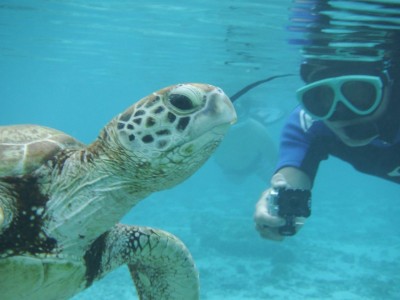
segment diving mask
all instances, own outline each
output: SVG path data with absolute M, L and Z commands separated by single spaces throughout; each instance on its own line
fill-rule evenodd
M 296 94 L 298 100 L 306 111 L 313 117 L 317 119 L 324 120 L 328 119 L 334 114 L 339 103 L 344 104 L 349 110 L 358 115 L 363 116 L 370 114 L 378 107 L 382 100 L 383 84 L 382 79 L 378 76 L 356 75 L 348 75 L 338 77 L 328 78 L 311 83 L 297 90 Z

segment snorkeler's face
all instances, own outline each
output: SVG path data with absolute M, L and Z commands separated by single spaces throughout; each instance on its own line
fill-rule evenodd
M 382 96 L 382 100 L 379 105 L 374 112 L 368 115 L 364 116 L 360 116 L 355 114 L 352 118 L 347 118 L 344 120 L 335 120 L 335 118 L 324 120 L 324 122 L 346 145 L 354 147 L 366 145 L 379 136 L 378 128 L 377 127 L 376 122 L 379 118 L 383 116 L 386 111 L 388 105 L 390 93 L 390 88 L 386 86 L 383 90 Z

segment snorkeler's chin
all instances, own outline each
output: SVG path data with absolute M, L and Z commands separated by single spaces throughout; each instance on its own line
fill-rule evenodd
M 357 147 L 364 146 L 368 144 L 379 136 L 376 126 L 372 123 L 365 123 L 361 124 L 353 125 L 341 127 L 329 126 L 334 133 L 340 138 L 342 142 L 351 147 Z
M 348 146 L 353 147 L 359 147 L 368 145 L 371 141 L 378 137 L 379 136 L 376 136 L 366 139 L 361 140 L 357 139 L 353 139 L 346 136 L 339 136 L 339 137 L 342 141 L 344 143 Z

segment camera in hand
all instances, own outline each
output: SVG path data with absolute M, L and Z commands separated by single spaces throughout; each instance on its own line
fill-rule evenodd
M 279 189 L 277 190 L 273 190 L 270 195 L 271 196 L 269 200 L 275 214 L 285 219 L 286 224 L 279 228 L 279 232 L 281 235 L 290 236 L 294 235 L 296 232 L 296 217 L 303 217 L 308 218 L 311 214 L 311 194 L 310 190 L 296 189 Z

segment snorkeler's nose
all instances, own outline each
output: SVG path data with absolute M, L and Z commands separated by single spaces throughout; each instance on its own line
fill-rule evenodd
M 327 120 L 332 121 L 346 121 L 351 120 L 355 118 L 359 117 L 356 113 L 352 112 L 346 105 L 339 101 L 340 102 L 337 102 L 334 112 L 330 118 Z

